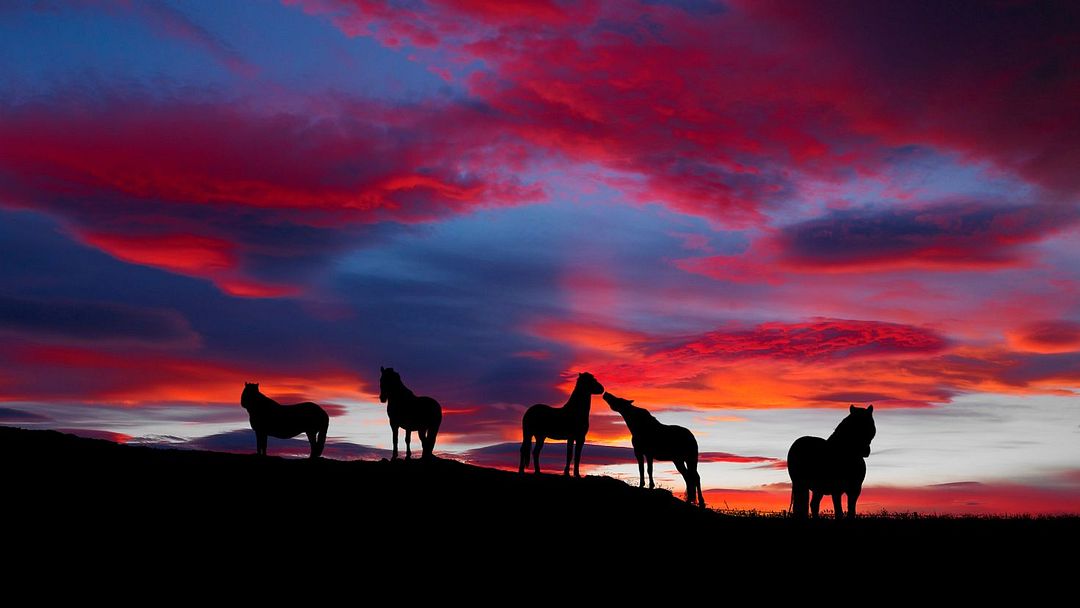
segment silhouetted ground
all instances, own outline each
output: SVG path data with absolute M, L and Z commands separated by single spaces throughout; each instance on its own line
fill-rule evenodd
M 772 575 L 788 581 L 792 574 L 867 569 L 880 578 L 887 569 L 925 577 L 967 571 L 1036 569 L 1045 577 L 1075 561 L 1080 529 L 1079 518 L 864 518 L 854 522 L 798 522 L 782 517 L 724 515 L 690 506 L 663 490 L 645 491 L 604 476 L 570 480 L 558 475 L 533 476 L 477 467 L 450 460 L 423 462 L 303 460 L 128 446 L 47 431 L 31 431 L 0 427 L 0 460 L 6 478 L 3 503 L 7 555 L 19 555 L 22 566 L 57 568 L 61 564 L 112 570 L 188 568 L 203 575 L 240 576 L 243 570 L 268 564 L 306 565 L 364 576 L 376 574 L 360 564 L 456 571 L 585 576 L 590 571 L 623 572 L 628 579 L 619 584 L 637 584 L 634 569 L 651 568 L 712 573 L 730 583 L 729 576 L 754 576 L 759 583 Z M 679 588 L 677 580 L 648 583 Z

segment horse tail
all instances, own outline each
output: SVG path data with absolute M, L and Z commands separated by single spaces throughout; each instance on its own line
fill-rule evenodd
M 519 473 L 524 473 L 529 460 L 529 458 L 531 451 L 531 442 L 532 434 L 527 428 L 524 417 L 522 423 L 522 433 L 523 437 L 520 449 L 520 456 Z
M 329 421 L 327 420 L 326 422 L 318 432 L 316 446 L 314 452 L 315 457 L 320 457 L 323 453 L 327 436 Z
M 423 440 L 426 456 L 433 457 L 433 451 L 441 424 L 442 414 L 441 407 L 436 402 L 435 415 L 434 420 L 427 430 Z
M 687 468 L 696 489 L 698 506 L 704 508 L 706 507 L 702 489 L 700 475 L 697 470 L 698 459 L 699 459 L 698 447 L 694 439 L 692 449 L 687 460 Z

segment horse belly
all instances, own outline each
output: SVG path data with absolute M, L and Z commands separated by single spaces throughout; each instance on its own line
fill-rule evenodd
M 323 430 L 327 427 L 328 417 L 322 408 L 314 404 L 299 404 L 295 406 L 283 406 L 282 411 L 276 413 L 272 416 L 267 417 L 263 422 L 261 431 L 273 437 L 285 439 L 292 438 L 307 432 L 317 432 Z
M 534 435 L 557 440 L 564 440 L 575 439 L 580 435 L 587 433 L 588 425 L 587 419 L 584 423 L 568 415 L 562 410 L 543 404 L 536 404 L 528 409 L 523 420 L 523 426 L 526 431 Z
M 654 442 L 654 458 L 662 460 L 677 461 L 688 461 L 696 457 L 697 445 L 692 433 L 684 427 L 672 425 L 661 428 Z
M 798 439 L 794 442 L 788 452 L 787 467 L 789 475 L 793 483 L 803 485 L 821 483 L 822 466 L 826 448 L 826 442 L 823 438 L 806 436 Z

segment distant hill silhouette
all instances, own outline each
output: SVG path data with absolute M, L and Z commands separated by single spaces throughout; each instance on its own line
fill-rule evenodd
M 778 517 L 737 517 L 697 508 L 662 490 L 646 491 L 608 477 L 567 478 L 560 474 L 524 475 L 446 460 L 353 461 L 296 459 L 121 445 L 59 433 L 0 427 L 0 463 L 4 481 L 5 548 L 31 560 L 77 555 L 92 562 L 94 557 L 79 552 L 94 546 L 126 547 L 149 560 L 178 559 L 175 547 L 200 550 L 199 568 L 233 577 L 233 569 L 283 561 L 331 566 L 326 547 L 349 548 L 342 572 L 351 572 L 357 555 L 386 566 L 407 559 L 442 569 L 526 568 L 536 559 L 549 566 L 564 563 L 568 538 L 602 568 L 620 568 L 643 550 L 702 556 L 678 567 L 764 573 L 778 568 L 829 569 L 829 546 L 860 547 L 851 564 L 869 562 L 875 570 L 904 563 L 906 556 L 962 551 L 965 560 L 999 560 L 1004 548 L 1032 564 L 1051 559 L 1045 548 L 1076 546 L 1079 518 L 1024 519 L 864 518 L 854 521 L 799 521 Z M 377 542 L 387 534 L 372 531 L 392 531 L 394 542 Z

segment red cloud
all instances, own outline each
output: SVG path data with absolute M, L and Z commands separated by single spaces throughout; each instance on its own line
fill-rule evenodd
M 80 234 L 81 240 L 122 260 L 134 263 L 155 266 L 183 274 L 207 274 L 234 269 L 237 263 L 234 244 L 225 240 L 186 234 L 165 234 L 149 236 L 104 234 L 91 232 Z
M 662 337 L 570 324 L 544 323 L 531 326 L 534 333 L 563 343 L 577 354 L 568 370 L 589 370 L 603 383 L 629 392 L 626 396 L 653 403 L 702 408 L 839 407 L 857 400 L 887 407 L 918 407 L 949 402 L 957 394 L 979 392 L 1014 394 L 1067 394 L 1080 378 L 1080 353 L 1039 354 L 952 345 L 934 331 L 902 324 L 826 319 L 800 323 L 764 323 L 753 328 L 719 330 L 692 337 Z
M 321 119 L 289 114 L 265 114 L 223 104 L 110 100 L 108 104 L 90 109 L 41 104 L 8 109 L 0 133 L 6 144 L 0 154 L 0 162 L 14 183 L 7 188 L 28 204 L 56 197 L 96 197 L 104 194 L 167 202 L 233 205 L 296 210 L 291 219 L 315 224 L 386 219 L 408 220 L 430 217 L 480 204 L 532 200 L 537 193 L 510 180 L 499 180 L 476 158 L 463 158 L 447 136 L 464 121 L 476 127 L 476 118 L 460 114 L 468 110 L 455 107 L 416 108 L 415 112 L 365 102 L 348 108 L 337 119 Z M 166 215 L 170 209 L 158 206 L 153 210 Z M 151 214 L 144 208 L 142 219 Z
M 659 201 L 681 210 L 732 223 L 762 222 L 761 210 L 799 196 L 800 176 L 841 183 L 855 173 L 872 174 L 889 161 L 891 148 L 917 146 L 961 152 L 965 157 L 1013 170 L 1050 189 L 1075 189 L 1080 117 L 1070 109 L 1080 78 L 1080 55 L 1068 25 L 1076 20 L 1076 6 L 1068 3 L 1021 6 L 965 7 L 943 12 L 929 5 L 905 3 L 867 7 L 853 1 L 833 3 L 826 7 L 734 2 L 716 11 L 653 3 L 593 3 L 567 17 L 558 5 L 538 4 L 530 15 L 483 2 L 431 2 L 421 6 L 320 0 L 304 3 L 314 12 L 329 11 L 341 29 L 352 35 L 372 35 L 388 44 L 439 48 L 439 55 L 419 55 L 446 68 L 482 60 L 485 70 L 473 72 L 467 81 L 469 92 L 499 113 L 509 130 L 539 146 L 614 171 L 605 178 L 638 201 Z
M 859 501 L 859 511 L 867 515 L 884 511 L 895 513 L 928 513 L 962 515 L 1001 514 L 1074 514 L 1080 511 L 1080 487 L 1052 483 L 1047 485 L 995 483 L 957 482 L 937 485 L 900 487 L 892 486 L 865 486 Z M 734 510 L 787 511 L 790 501 L 790 489 L 787 484 L 777 484 L 755 489 L 705 489 L 706 501 L 711 505 L 721 505 Z M 832 509 L 827 499 L 822 509 Z
M 324 368 L 283 371 L 191 356 L 178 356 L 147 349 L 118 348 L 107 349 L 36 344 L 18 340 L 8 340 L 0 344 L 0 365 L 7 369 L 19 369 L 18 375 L 0 376 L 0 401 L 28 401 L 33 402 L 75 400 L 86 403 L 133 406 L 177 402 L 204 403 L 237 403 L 244 379 L 259 379 L 267 395 L 304 395 L 306 399 L 318 401 L 342 397 L 366 398 L 358 389 L 362 382 L 349 372 Z
M 1027 324 L 1008 334 L 1009 342 L 1012 347 L 1024 351 L 1043 353 L 1060 353 L 1080 351 L 1080 323 L 1064 320 L 1049 320 Z
M 509 442 L 469 450 L 462 455 L 463 460 L 474 464 L 517 470 L 520 454 L 520 442 Z M 590 466 L 590 470 L 603 466 L 627 464 L 636 464 L 637 460 L 632 448 L 626 447 L 589 443 L 582 452 L 582 464 Z M 731 463 L 774 463 L 777 459 L 757 456 L 744 456 L 722 452 L 702 452 L 699 456 L 699 462 L 706 463 L 726 462 Z M 558 460 L 558 456 L 565 457 L 565 451 L 557 449 L 564 446 L 564 441 L 548 442 L 544 452 L 547 456 L 544 460 L 551 468 Z
M 651 357 L 676 363 L 684 359 L 707 357 L 746 359 L 760 357 L 803 360 L 840 359 L 878 355 L 929 353 L 941 351 L 945 346 L 945 340 L 934 332 L 906 325 L 869 321 L 856 321 L 828 319 L 802 323 L 765 323 L 748 330 L 723 330 L 707 333 L 686 343 L 654 352 Z
M 0 128 L 0 196 L 4 203 L 60 215 L 80 239 L 125 261 L 212 279 L 228 294 L 263 297 L 295 293 L 296 286 L 275 284 L 250 273 L 248 259 L 254 256 L 296 256 L 298 246 L 280 234 L 285 228 L 340 231 L 347 227 L 390 220 L 405 222 L 422 221 L 483 206 L 537 201 L 541 191 L 497 170 L 501 147 L 484 136 L 486 123 L 476 111 L 460 105 L 397 108 L 374 102 L 344 102 L 334 119 L 260 112 L 235 104 L 165 102 L 117 97 L 96 105 L 78 106 L 42 102 L 7 108 Z M 308 237 L 309 255 L 334 248 L 340 239 Z

